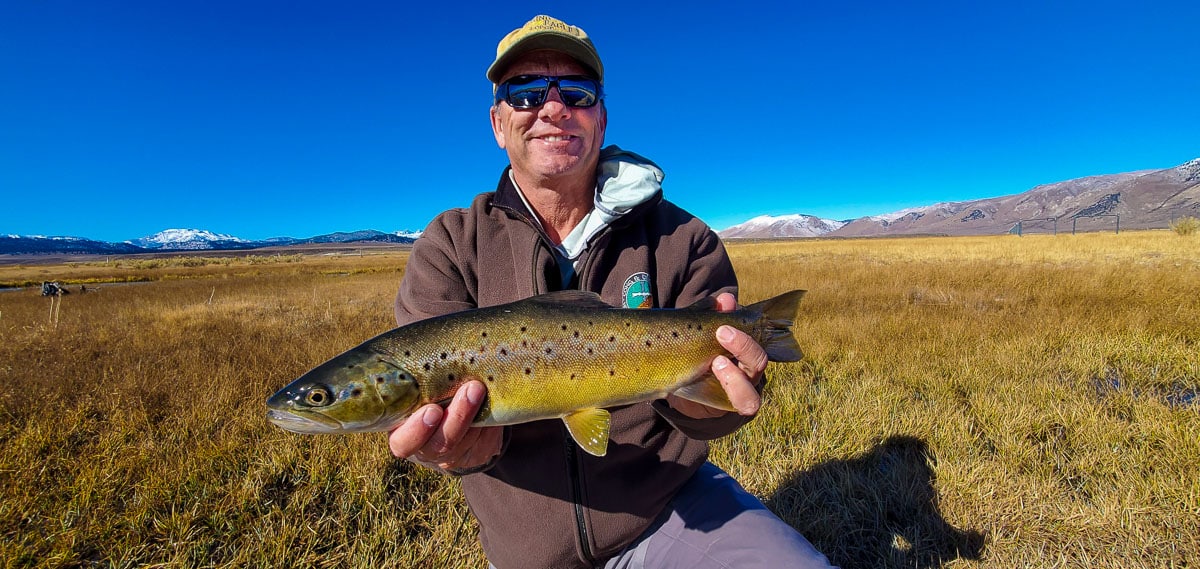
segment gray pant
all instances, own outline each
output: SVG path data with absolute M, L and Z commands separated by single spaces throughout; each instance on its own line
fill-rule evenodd
M 604 565 L 605 569 L 658 569 L 827 568 L 831 566 L 828 560 L 794 529 L 772 513 L 753 495 L 744 490 L 732 477 L 713 464 L 706 462 L 672 500 L 661 515 L 641 537 Z

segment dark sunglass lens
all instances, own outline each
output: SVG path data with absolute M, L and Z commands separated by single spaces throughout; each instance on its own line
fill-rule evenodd
M 543 104 L 548 90 L 544 83 L 540 85 L 536 84 L 528 84 L 519 86 L 510 84 L 508 92 L 507 101 L 512 108 L 521 109 L 526 109 L 538 106 Z
M 572 107 L 589 107 L 595 105 L 597 100 L 596 93 L 587 90 L 563 85 L 560 89 L 561 95 L 565 104 Z
M 595 81 L 590 79 L 581 77 L 582 78 L 560 78 L 558 86 L 564 103 L 573 107 L 591 107 L 597 103 L 599 96 L 599 86 Z

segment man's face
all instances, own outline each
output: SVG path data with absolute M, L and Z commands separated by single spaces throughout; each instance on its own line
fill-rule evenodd
M 568 107 L 563 102 L 557 87 L 551 89 L 544 104 L 536 108 L 525 110 L 512 109 L 504 100 L 491 108 L 491 121 L 498 145 L 506 150 L 517 178 L 537 182 L 576 177 L 589 179 L 593 177 L 606 126 L 606 112 L 603 102 L 587 108 Z M 590 75 L 583 66 L 567 55 L 551 51 L 536 51 L 525 55 L 513 63 L 503 75 L 501 81 L 520 75 Z

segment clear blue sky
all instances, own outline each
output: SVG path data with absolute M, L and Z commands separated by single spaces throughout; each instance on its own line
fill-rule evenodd
M 421 229 L 437 213 L 493 188 L 507 158 L 495 145 L 486 116 L 492 92 L 484 74 L 500 37 L 542 12 L 583 27 L 593 38 L 607 67 L 608 141 L 650 157 L 665 169 L 667 196 L 720 229 L 761 214 L 807 213 L 838 220 L 933 203 L 1018 193 L 1039 184 L 1089 175 L 1171 167 L 1200 156 L 1200 1 L 821 2 L 519 2 L 512 6 L 493 2 L 140 1 L 14 0 L 0 5 L 0 234 L 70 235 L 120 242 L 171 228 L 199 228 L 249 239 L 310 236 L 336 231 Z

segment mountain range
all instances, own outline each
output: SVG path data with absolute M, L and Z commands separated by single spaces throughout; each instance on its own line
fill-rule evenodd
M 809 215 L 760 216 L 718 232 L 722 238 L 860 237 L 911 235 L 972 235 L 1008 233 L 1018 229 L 1046 232 L 1053 228 L 1065 232 L 1070 224 L 1083 231 L 1126 229 L 1166 228 L 1172 220 L 1188 216 L 1200 217 L 1200 157 L 1172 168 L 1093 176 L 1042 185 L 1021 193 L 998 197 L 936 204 L 850 220 L 831 220 Z M 254 241 L 197 229 L 168 229 L 153 235 L 120 243 L 98 241 L 80 237 L 60 237 L 0 235 L 0 254 L 132 254 L 150 252 L 199 250 L 243 250 L 290 245 L 365 242 L 412 243 L 421 233 L 402 231 L 389 233 L 373 230 L 334 233 L 306 238 L 280 237 Z
M 267 247 L 323 243 L 357 243 L 361 242 L 412 243 L 421 233 L 402 231 L 392 233 L 370 230 L 351 232 L 339 232 L 307 238 L 277 237 L 264 240 L 246 240 L 234 236 L 193 229 L 168 229 L 153 235 L 119 243 L 97 241 L 79 237 L 60 237 L 0 235 L 0 254 L 134 254 L 147 252 L 217 250 L 246 250 Z
M 1172 168 L 1093 176 L 1036 186 L 1022 193 L 992 198 L 942 203 L 849 220 L 829 220 L 807 215 L 761 216 L 728 228 L 718 233 L 724 238 L 857 237 L 904 235 L 982 235 L 1031 230 L 1042 232 L 1070 230 L 1071 226 L 1084 231 L 1125 229 L 1145 229 L 1166 228 L 1172 220 L 1184 217 L 1200 217 L 1200 157 Z

